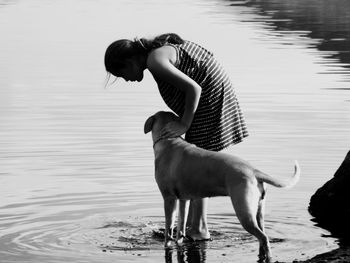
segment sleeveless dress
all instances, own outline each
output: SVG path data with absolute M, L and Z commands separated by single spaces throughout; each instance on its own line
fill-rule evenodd
M 200 147 L 208 150 L 219 151 L 227 147 L 232 144 L 236 144 L 242 141 L 248 134 L 246 125 L 235 93 L 231 82 L 227 74 L 214 57 L 212 53 L 199 45 L 186 40 L 183 44 L 166 44 L 172 46 L 176 49 L 177 57 L 175 67 L 197 82 L 201 86 L 202 90 L 198 106 L 193 119 L 192 123 L 185 136 L 186 141 Z M 185 96 L 183 92 L 165 81 L 154 76 L 156 81 L 161 95 L 168 107 L 181 117 L 184 112 L 185 100 Z

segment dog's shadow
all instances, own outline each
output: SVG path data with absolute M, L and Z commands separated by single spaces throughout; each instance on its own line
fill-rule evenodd
M 194 243 L 189 243 L 185 244 L 180 247 L 178 246 L 176 249 L 170 248 L 165 249 L 165 263 L 204 263 L 206 262 L 206 258 L 207 242 L 192 242 Z

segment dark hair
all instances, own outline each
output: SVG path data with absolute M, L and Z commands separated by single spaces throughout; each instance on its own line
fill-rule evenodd
M 174 33 L 166 33 L 158 36 L 151 40 L 144 38 L 139 39 L 135 38 L 133 41 L 128 39 L 121 39 L 116 41 L 109 45 L 107 49 L 106 49 L 104 61 L 107 72 L 111 72 L 113 70 L 119 69 L 125 66 L 125 60 L 134 56 L 141 55 L 147 55 L 150 51 L 154 49 L 162 46 L 168 43 L 175 44 L 181 44 L 185 42 L 181 37 Z

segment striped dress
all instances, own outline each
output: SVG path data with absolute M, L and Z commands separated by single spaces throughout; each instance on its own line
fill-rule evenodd
M 207 150 L 219 151 L 233 144 L 241 142 L 248 134 L 245 122 L 236 96 L 231 82 L 228 76 L 211 52 L 200 46 L 190 41 L 186 41 L 182 44 L 166 44 L 172 46 L 176 49 L 177 57 L 175 67 L 197 82 L 201 86 L 202 90 L 198 106 L 193 119 L 192 123 L 185 136 L 185 140 Z M 185 103 L 185 96 L 183 92 L 165 81 L 155 77 L 161 96 L 170 109 L 174 111 L 180 117 L 183 115 Z

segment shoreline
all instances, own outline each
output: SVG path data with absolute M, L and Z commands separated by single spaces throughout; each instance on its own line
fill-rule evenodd
M 318 255 L 308 260 L 304 261 L 300 261 L 300 263 L 304 262 L 307 263 L 325 262 L 340 263 L 350 262 L 350 248 L 349 246 L 347 247 L 341 247 L 337 249 Z
M 345 263 L 350 262 L 350 246 L 344 246 L 328 252 L 317 255 L 309 259 L 303 261 L 295 260 L 291 262 L 293 263 L 327 263 Z M 275 261 L 275 263 L 285 263 L 280 261 L 279 261 Z

